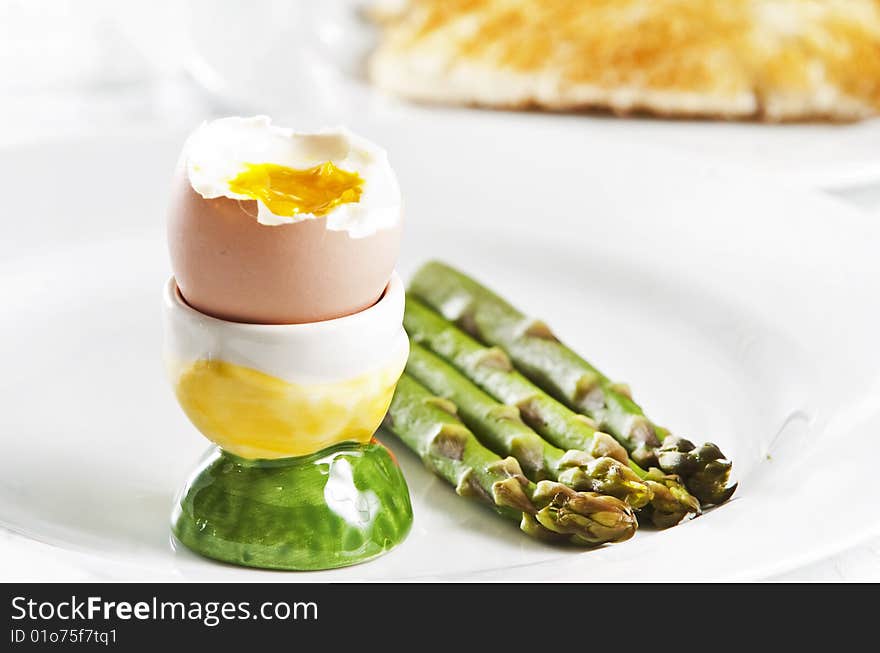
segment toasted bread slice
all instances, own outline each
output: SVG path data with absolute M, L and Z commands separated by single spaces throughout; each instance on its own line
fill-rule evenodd
M 369 64 L 370 77 L 381 88 L 415 100 L 512 108 L 538 107 L 553 110 L 603 108 L 622 113 L 644 111 L 662 115 L 765 119 L 774 121 L 816 119 L 855 120 L 880 113 L 880 0 L 396 0 L 394 10 L 378 11 L 383 37 Z

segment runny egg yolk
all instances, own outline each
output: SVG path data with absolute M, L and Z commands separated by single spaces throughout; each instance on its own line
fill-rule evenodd
M 297 169 L 271 163 L 245 163 L 245 169 L 229 182 L 230 191 L 261 201 L 275 215 L 288 217 L 302 213 L 308 213 L 321 217 L 342 204 L 359 202 L 362 192 L 363 180 L 357 172 L 351 172 L 338 168 L 332 162 L 328 161 L 307 169 Z

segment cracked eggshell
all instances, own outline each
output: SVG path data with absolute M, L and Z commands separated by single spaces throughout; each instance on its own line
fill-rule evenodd
M 352 237 L 347 230 L 328 230 L 326 218 L 309 219 L 290 224 L 264 225 L 257 221 L 257 201 L 223 198 L 205 199 L 192 188 L 185 167 L 181 164 L 175 172 L 168 218 L 168 239 L 172 269 L 183 298 L 196 310 L 224 320 L 264 324 L 291 324 L 328 320 L 361 311 L 377 301 L 388 284 L 398 255 L 401 233 L 401 221 L 362 237 Z

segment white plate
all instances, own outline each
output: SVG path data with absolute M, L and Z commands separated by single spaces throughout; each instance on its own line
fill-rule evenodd
M 880 423 L 880 306 L 880 225 L 824 196 L 790 193 L 694 167 L 647 148 L 595 146 L 594 156 L 585 156 L 560 132 L 499 126 L 473 132 L 456 119 L 413 120 L 404 126 L 373 124 L 368 133 L 388 146 L 407 198 L 407 230 L 401 270 L 405 275 L 427 257 L 440 257 L 460 265 L 558 328 L 563 337 L 611 374 L 630 383 L 650 414 L 689 438 L 715 440 L 733 459 L 740 488 L 731 503 L 667 532 L 643 531 L 627 543 L 584 553 L 536 543 L 479 506 L 456 496 L 398 444 L 391 441 L 411 486 L 415 512 L 414 529 L 402 547 L 375 562 L 342 570 L 304 574 L 256 571 L 218 564 L 170 547 L 168 522 L 171 500 L 207 444 L 187 422 L 173 399 L 160 366 L 159 294 L 168 271 L 162 225 L 166 190 L 180 135 L 16 149 L 0 153 L 6 219 L 0 231 L 0 359 L 3 363 L 0 428 L 4 465 L 0 481 L 0 523 L 9 531 L 0 540 L 0 579 L 58 578 L 331 581 L 421 579 L 556 580 L 688 580 L 761 578 L 827 556 L 880 531 L 880 517 L 866 499 L 875 492 L 875 463 L 868 453 Z

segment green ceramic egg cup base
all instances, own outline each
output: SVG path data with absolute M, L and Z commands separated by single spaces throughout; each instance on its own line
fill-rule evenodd
M 192 550 L 207 557 L 238 565 L 281 570 L 319 570 L 346 566 L 370 560 L 392 549 L 406 537 L 412 522 L 412 512 L 407 485 L 400 470 L 385 447 L 377 443 L 361 444 L 350 442 L 323 450 L 310 456 L 272 460 L 245 460 L 215 447 L 208 453 L 181 492 L 172 517 L 172 531 L 179 541 Z

